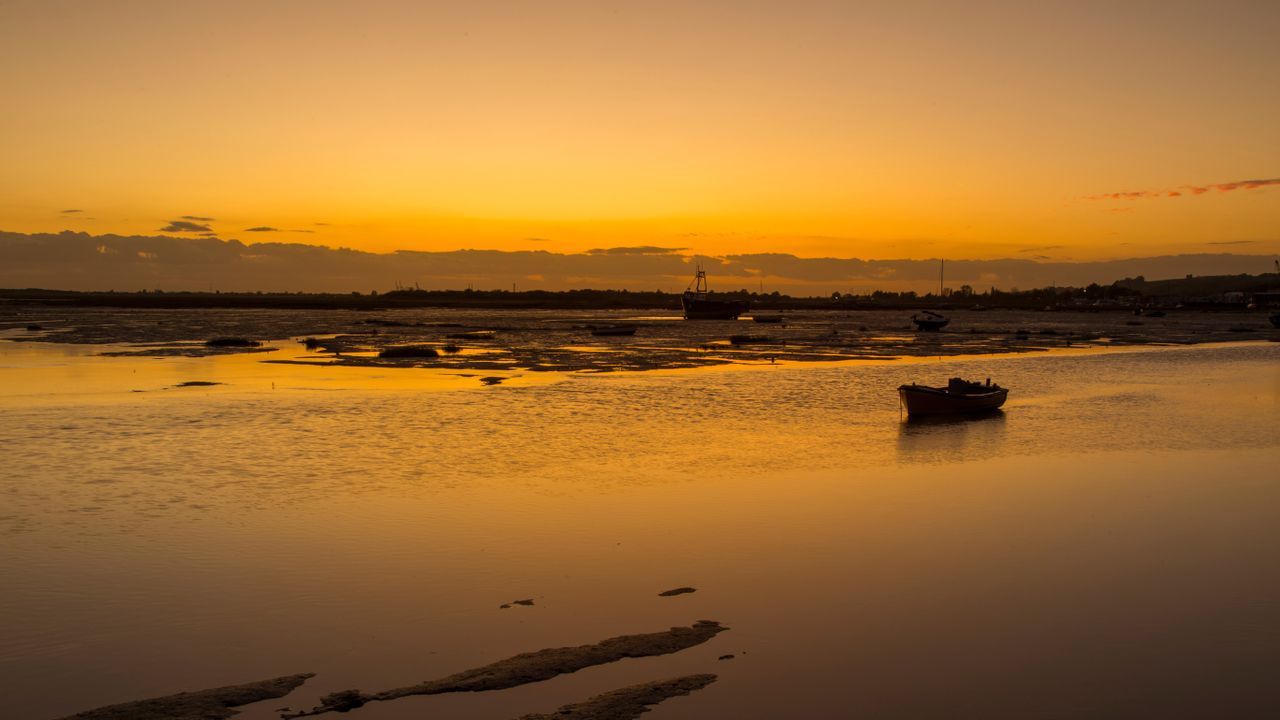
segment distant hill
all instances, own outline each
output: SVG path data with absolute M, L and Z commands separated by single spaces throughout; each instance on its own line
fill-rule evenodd
M 1158 298 L 1205 298 L 1219 296 L 1234 292 L 1239 292 L 1248 295 L 1261 292 L 1280 291 L 1280 273 L 1266 273 L 1259 275 L 1250 275 L 1246 274 L 1232 275 L 1188 276 L 1183 278 L 1147 281 L 1142 277 L 1121 279 L 1113 285 L 1134 290 L 1144 296 Z

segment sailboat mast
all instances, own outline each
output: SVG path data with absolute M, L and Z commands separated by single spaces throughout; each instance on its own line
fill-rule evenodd
M 943 294 L 943 280 L 945 264 L 945 258 L 940 261 L 939 288 L 938 296 L 941 298 Z

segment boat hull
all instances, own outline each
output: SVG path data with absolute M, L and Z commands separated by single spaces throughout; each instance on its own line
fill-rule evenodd
M 949 319 L 914 319 L 911 321 L 915 324 L 918 331 L 933 332 L 939 331 L 950 323 Z
M 718 300 L 702 297 L 698 297 L 692 293 L 686 293 L 682 298 L 682 306 L 685 319 L 693 320 L 710 319 L 736 320 L 739 316 L 748 310 L 749 305 L 748 301 L 726 300 Z
M 1006 402 L 1008 390 L 1003 387 L 981 392 L 955 392 L 942 388 L 914 385 L 904 385 L 899 387 L 900 398 L 909 415 L 915 416 L 930 415 L 957 415 L 988 412 L 999 408 Z
M 637 328 L 633 327 L 595 327 L 591 329 L 592 336 L 635 336 Z

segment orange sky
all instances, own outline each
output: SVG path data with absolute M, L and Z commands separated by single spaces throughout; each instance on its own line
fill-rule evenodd
M 1003 257 L 1035 247 L 1053 259 L 1091 259 L 1200 251 L 1280 252 L 1280 183 L 1226 187 L 1231 182 L 1280 178 L 1280 4 L 1273 2 L 1050 3 L 650 2 L 66 2 L 43 0 L 0 5 L 0 230 L 151 234 L 188 215 L 223 238 L 314 243 L 370 250 L 539 249 L 564 252 L 623 245 L 661 245 L 706 253 L 767 252 L 862 258 Z

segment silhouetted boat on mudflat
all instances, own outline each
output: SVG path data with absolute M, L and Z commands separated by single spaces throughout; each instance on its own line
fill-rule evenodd
M 780 323 L 784 321 L 784 317 L 780 315 L 753 315 L 752 318 L 755 323 Z
M 626 325 L 615 325 L 613 326 L 591 326 L 591 334 L 594 336 L 634 336 L 637 330 L 636 326 Z
M 705 271 L 699 268 L 693 282 L 681 296 L 684 319 L 718 319 L 735 320 L 749 308 L 749 302 L 745 300 L 728 300 L 712 298 L 707 283 Z
M 913 314 L 911 319 L 918 331 L 939 331 L 949 323 L 949 319 L 937 313 L 925 310 L 921 315 Z
M 959 378 L 951 378 L 946 387 L 933 387 L 914 384 L 903 385 L 898 388 L 901 400 L 909 415 L 951 415 L 987 412 L 1000 408 L 1007 398 L 1008 390 L 992 383 L 988 380 L 986 384 L 966 381 Z

